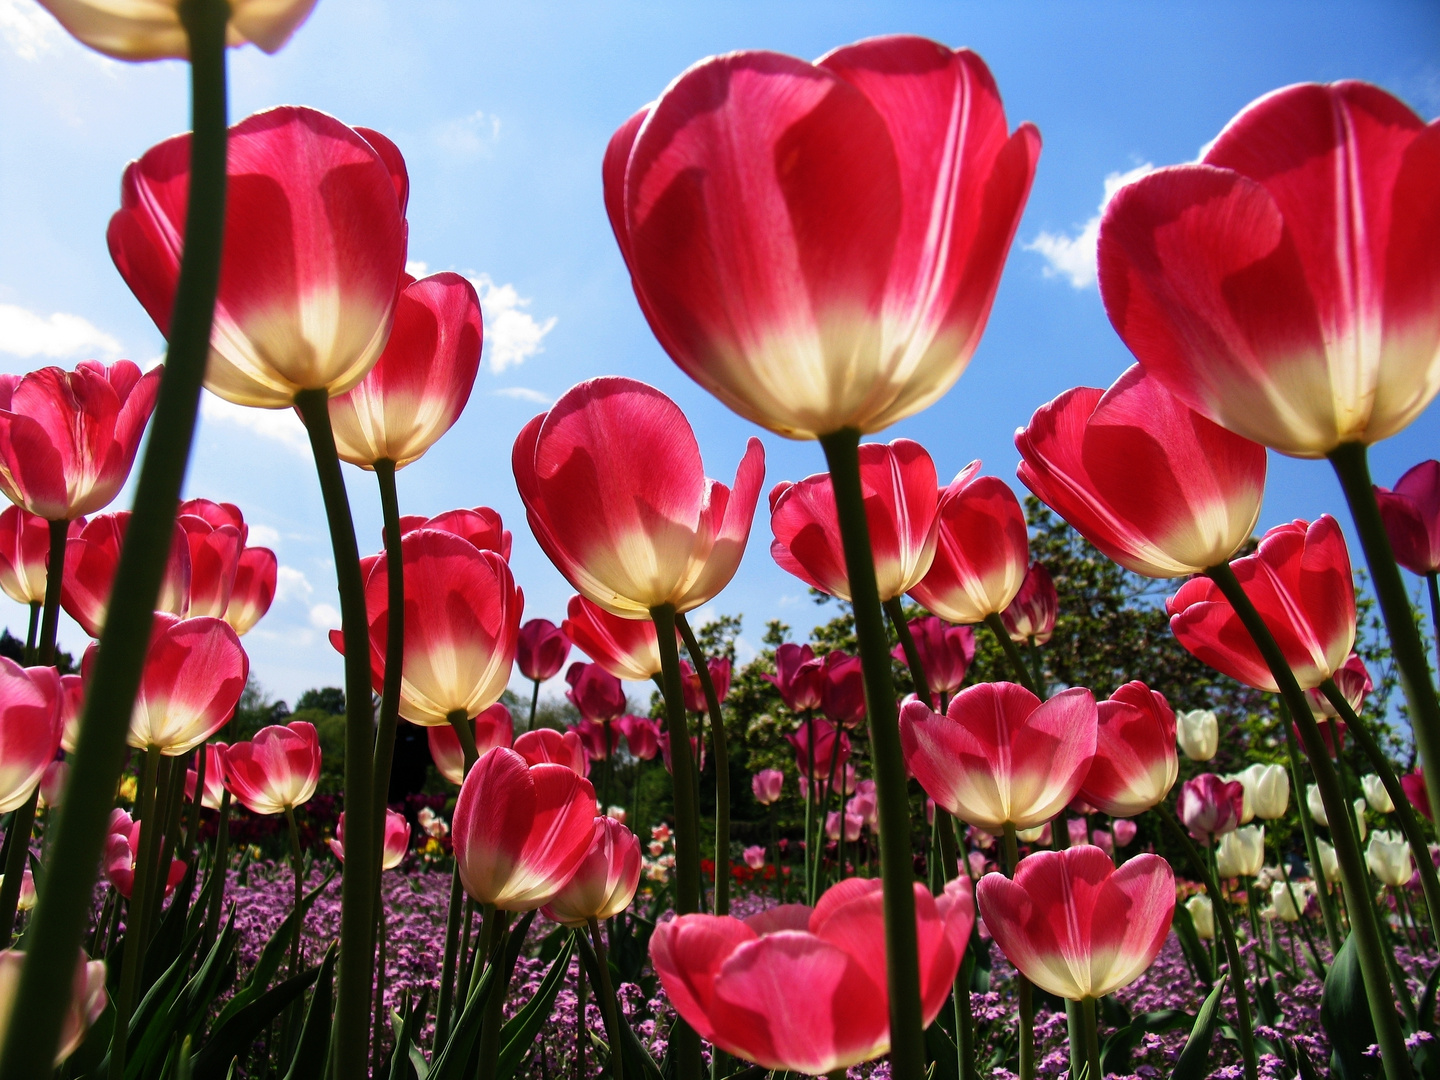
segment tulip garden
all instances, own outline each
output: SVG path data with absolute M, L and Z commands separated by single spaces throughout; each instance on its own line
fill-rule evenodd
M 404 477 L 467 408 L 486 330 L 475 288 L 458 274 L 406 275 L 409 173 L 394 141 L 302 104 L 228 116 L 227 47 L 283 48 L 315 0 L 40 0 L 79 41 L 116 60 L 188 60 L 193 128 L 131 161 L 106 238 L 115 268 L 169 343 L 162 366 L 90 361 L 0 379 L 0 588 L 31 612 L 23 653 L 0 659 L 0 1078 L 395 1080 L 1086 1077 L 1437 1077 L 1438 921 L 1440 718 L 1434 638 L 1440 611 L 1440 460 L 1372 478 L 1366 448 L 1410 425 L 1440 392 L 1440 127 L 1366 82 L 1298 83 L 1255 100 L 1217 133 L 1199 161 L 1154 171 L 1117 191 L 1099 224 L 1098 282 L 1109 320 L 1136 362 L 1107 388 L 1077 387 L 1038 407 L 1014 437 L 1025 496 L 975 463 L 947 482 L 917 441 L 866 439 L 938 402 L 957 382 L 980 341 L 1041 155 L 1034 125 L 1009 126 L 996 83 L 979 55 L 910 35 L 865 39 L 811 61 L 755 50 L 699 60 L 616 130 L 603 157 L 603 205 L 644 319 L 678 368 L 755 428 L 818 445 L 813 476 L 771 476 L 760 439 L 704 463 L 689 417 L 654 386 L 617 376 L 578 383 L 520 431 L 509 462 L 525 523 L 480 506 L 407 516 Z M 181 495 L 202 389 L 240 407 L 296 410 L 307 432 L 332 543 L 345 682 L 324 721 L 251 716 L 245 638 L 276 598 L 278 563 L 231 502 Z M 802 641 L 774 621 L 756 658 L 737 661 L 734 620 L 690 621 L 753 559 L 768 504 L 769 557 L 809 589 L 831 619 Z M 1334 469 L 1345 506 L 1257 534 L 1270 450 Z M 527 610 L 507 528 L 527 528 L 575 593 L 564 613 Z M 391 803 L 397 740 L 422 731 L 430 767 L 424 793 Z M 383 508 L 383 549 L 367 554 L 350 514 L 361 499 Z M 62 609 L 93 639 L 78 659 L 56 651 Z M 567 703 L 541 702 L 542 684 L 563 675 Z

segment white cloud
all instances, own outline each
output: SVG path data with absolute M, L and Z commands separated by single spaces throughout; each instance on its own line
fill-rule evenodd
M 309 617 L 311 625 L 318 629 L 326 630 L 337 627 L 342 623 L 341 613 L 331 605 L 322 603 L 314 606 L 310 609 Z
M 491 373 L 497 374 L 543 351 L 543 340 L 553 329 L 559 319 L 554 315 L 540 322 L 523 309 L 533 302 L 528 298 L 521 298 L 513 284 L 496 284 L 486 273 L 469 278 L 479 295 L 484 323 L 485 348 Z
M 533 389 L 518 386 L 495 389 L 491 392 L 495 395 L 525 401 L 547 406 L 553 403 L 553 399 L 548 395 Z
M 276 601 L 282 601 L 296 599 L 307 603 L 314 590 L 304 572 L 286 565 L 279 565 L 277 572 Z
M 248 546 L 260 546 L 273 548 L 279 544 L 280 534 L 278 530 L 270 526 L 256 523 L 250 523 L 247 542 Z
M 41 54 L 50 50 L 64 36 L 59 24 L 32 0 L 0 0 L 0 35 L 13 52 L 22 59 L 29 61 L 38 60 Z
M 288 449 L 303 455 L 310 454 L 308 435 L 298 416 L 290 409 L 264 409 L 236 405 L 206 391 L 202 396 L 201 416 L 205 420 L 247 429 L 262 437 L 278 442 Z
M 435 140 L 441 148 L 464 156 L 473 156 L 489 151 L 498 140 L 502 124 L 499 118 L 482 110 L 463 117 L 443 122 L 435 130 Z
M 404 272 L 417 279 L 428 276 L 430 271 L 427 263 L 420 260 L 408 260 L 405 265 Z
M 0 351 L 27 359 L 38 357 L 50 359 L 85 358 L 96 357 L 107 360 L 119 359 L 122 349 L 119 342 L 81 316 L 64 313 L 42 316 L 16 305 L 0 303 Z M 4 25 L 5 0 L 0 0 L 0 28 Z
M 1061 233 L 1040 232 L 1034 241 L 1022 245 L 1024 249 L 1038 253 L 1049 263 L 1044 270 L 1045 277 L 1061 276 L 1069 279 L 1070 284 L 1077 290 L 1095 285 L 1097 280 L 1096 257 L 1101 216 L 1110 199 L 1124 186 L 1139 179 L 1155 170 L 1153 163 L 1145 162 L 1124 173 L 1112 172 L 1104 178 L 1104 195 L 1096 214 L 1086 221 L 1077 235 L 1071 236 Z

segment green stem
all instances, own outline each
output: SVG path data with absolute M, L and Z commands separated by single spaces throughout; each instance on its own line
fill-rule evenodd
M 39 783 L 29 797 L 13 814 L 7 840 L 4 863 L 4 880 L 0 887 L 0 948 L 10 948 L 23 879 L 28 862 L 30 844 L 39 792 Z
M 541 683 L 538 679 L 533 682 L 532 698 L 530 705 L 529 717 L 526 729 L 528 731 L 534 729 L 538 705 L 538 698 L 540 691 Z
M 463 987 L 469 984 L 473 964 L 478 951 L 478 938 L 475 942 L 476 948 L 471 948 L 474 923 L 474 901 L 469 895 L 465 896 L 461 918 L 461 933 L 457 957 L 458 969 L 457 985 Z
M 345 961 L 340 966 L 334 1023 L 334 1064 L 336 1080 L 364 1080 L 368 1070 L 368 1040 L 373 969 L 373 903 L 379 860 L 374 841 L 373 808 L 374 721 L 370 672 L 368 617 L 353 520 L 331 428 L 326 389 L 298 391 L 294 401 L 308 432 L 319 479 L 331 537 L 341 609 L 345 660 L 346 716 L 344 802 L 347 811 L 346 862 L 342 878 L 340 952 Z
M 1100 1058 L 1097 1019 L 1096 998 L 1086 996 L 1080 1003 L 1085 1048 L 1087 1080 L 1102 1080 L 1103 1075 L 1100 1069 Z
M 179 838 L 181 811 L 184 802 L 185 768 L 180 758 L 166 756 L 162 762 L 160 786 L 158 790 L 164 794 L 164 802 L 158 805 L 157 822 L 163 825 L 161 847 L 154 872 L 158 876 L 151 880 L 160 882 L 162 887 L 152 890 L 146 937 L 147 946 L 159 925 L 166 892 L 164 886 Z
M 484 907 L 484 924 L 489 928 L 488 941 L 484 955 L 495 969 L 495 975 L 486 1000 L 479 1046 L 479 1063 L 477 1073 L 478 1080 L 494 1080 L 499 1054 L 504 1002 L 508 994 L 509 967 L 495 945 L 502 940 L 508 923 L 508 913 L 497 910 L 487 903 Z M 477 957 L 474 968 L 477 973 L 481 970 L 481 958 Z M 583 1010 L 581 1021 L 583 1027 Z
M 373 464 L 380 490 L 384 527 L 384 536 L 388 595 L 386 654 L 377 732 L 375 738 L 372 789 L 374 800 L 372 815 L 372 837 L 383 837 L 400 701 L 405 633 L 404 620 L 404 585 L 395 462 L 381 459 Z M 381 875 L 380 865 L 383 859 L 383 844 L 376 842 L 375 846 L 374 871 L 377 883 Z
M 814 760 L 814 725 L 812 712 L 807 709 L 804 719 L 806 729 L 807 747 L 806 769 L 807 773 L 807 784 L 805 806 L 805 839 L 803 855 L 804 869 L 804 882 L 806 893 L 806 903 L 813 906 L 817 899 L 814 876 L 811 869 L 814 842 L 813 833 L 814 825 L 813 821 L 814 809 L 818 796 L 815 781 Z
M 290 841 L 294 883 L 294 911 L 299 913 L 303 900 L 303 854 L 297 825 L 293 808 L 287 805 L 284 812 Z M 300 969 L 300 954 L 301 938 L 303 926 L 297 926 L 292 941 L 290 960 L 290 978 L 296 977 Z
M 992 613 L 986 617 L 985 624 L 992 632 L 1003 649 L 1020 684 L 1038 697 L 1039 693 L 1038 686 L 1015 642 L 1011 640 L 999 615 Z
M 124 1075 L 130 1019 L 140 976 L 145 942 L 144 912 L 146 911 L 151 874 L 153 870 L 159 832 L 154 821 L 155 797 L 161 754 L 157 747 L 151 746 L 146 751 L 137 799 L 137 806 L 142 824 L 139 848 L 135 863 L 127 929 L 124 938 L 120 990 L 116 1003 L 116 1012 L 110 1052 L 110 1080 L 121 1080 Z M 35 1075 L 49 1075 L 47 1070 Z
M 1275 640 L 1227 562 L 1206 571 L 1230 603 L 1256 643 L 1300 729 L 1300 735 L 1319 788 L 1329 821 L 1358 957 L 1387 1080 L 1406 1080 L 1413 1075 L 1382 955 L 1383 946 L 1372 900 L 1368 893 L 1367 876 L 1350 815 L 1352 811 L 1340 787 L 1340 783 L 1306 699 Z
M 194 857 L 198 836 L 203 799 L 207 777 L 208 756 L 206 746 L 203 742 L 196 750 L 196 779 L 194 796 L 190 802 L 183 853 L 184 860 L 188 862 Z
M 377 914 L 377 966 L 376 977 L 372 1048 L 371 1076 L 378 1078 L 381 1074 L 382 1062 L 382 1041 L 379 1034 L 384 1030 L 385 1012 L 386 920 L 384 906 L 377 887 L 377 897 L 375 903 Z M 397 1053 L 403 1048 L 395 1047 Z M 405 1005 L 402 999 L 402 1013 Z
M 457 953 L 459 945 L 462 908 L 466 900 L 457 867 L 452 872 L 452 880 L 446 930 L 433 1050 L 437 1052 L 444 1046 L 449 1034 L 451 1015 L 456 986 Z
M 1033 1080 L 1035 1073 L 1033 1019 L 1033 990 L 1029 981 L 1017 968 L 1015 976 L 1018 993 L 1019 1080 Z M 1018 839 L 1014 823 L 1006 822 L 1003 827 L 1002 846 L 1005 875 L 1013 879 L 1019 862 Z
M 708 660 L 683 613 L 676 613 L 676 623 L 700 682 L 710 716 L 711 736 L 715 767 L 716 803 L 716 826 L 714 915 L 726 916 L 729 910 L 730 848 L 730 784 L 727 739 L 720 702 L 709 671 Z
M 1431 609 L 1431 623 L 1432 633 L 1435 637 L 1437 668 L 1437 672 L 1440 672 L 1440 574 L 1434 572 L 1427 574 L 1427 580 Z
M 202 956 L 208 952 L 208 948 L 218 933 L 228 869 L 229 854 L 228 843 L 228 829 L 231 794 L 227 788 L 222 793 L 218 814 L 217 833 L 210 873 L 219 875 L 215 888 L 211 895 L 205 930 L 202 942 L 205 947 L 201 951 Z
M 917 697 L 929 708 L 933 704 L 921 656 L 915 643 L 904 614 L 900 598 L 896 597 L 884 602 L 883 607 L 895 629 L 909 668 Z
M 447 719 L 458 740 L 462 750 L 463 768 L 466 776 L 478 759 L 478 748 L 476 743 L 474 727 L 465 709 L 457 709 L 446 715 Z
M 46 586 L 38 650 L 39 664 L 52 665 L 55 661 L 56 642 L 67 547 L 69 522 L 64 520 L 49 521 L 49 544 Z
M 30 614 L 25 650 L 25 666 L 33 666 L 36 660 L 36 650 L 42 607 L 40 602 L 33 601 L 29 604 Z
M 1367 562 L 1409 708 L 1416 745 L 1427 776 L 1440 777 L 1440 705 L 1420 633 L 1378 508 L 1368 463 L 1367 447 L 1362 443 L 1346 443 L 1328 455 L 1344 491 Z M 1433 820 L 1440 821 L 1440 783 L 1428 785 Z M 1382 1042 L 1382 1057 L 1389 1052 Z
M 620 1028 L 620 1009 L 609 972 L 607 949 L 597 920 L 592 916 L 588 921 L 589 932 L 594 947 L 599 979 L 600 1005 L 610 1049 L 609 1062 L 611 1074 L 615 1080 L 623 1080 L 623 1063 L 622 1038 Z
M 891 1075 L 897 1080 L 920 1080 L 926 1069 L 921 1009 L 908 784 L 900 741 L 889 645 L 880 601 L 860 479 L 858 455 L 859 431 L 844 429 L 820 438 L 830 472 L 843 547 L 864 681 L 877 798 L 884 906 L 891 1042 Z
M 1288 708 L 1282 698 L 1279 704 L 1280 720 L 1286 745 L 1294 801 L 1316 887 L 1316 892 L 1326 933 L 1332 956 L 1338 953 L 1341 946 L 1339 922 L 1320 858 L 1316 834 L 1306 806 L 1304 777 L 1300 754 Z

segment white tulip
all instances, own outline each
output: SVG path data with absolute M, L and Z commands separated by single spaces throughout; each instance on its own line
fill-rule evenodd
M 1378 830 L 1372 835 L 1366 854 L 1366 860 L 1371 872 L 1384 884 L 1396 889 L 1409 883 L 1413 872 L 1410 848 L 1402 835 L 1398 832 Z
M 1212 760 L 1218 750 L 1218 720 L 1216 714 L 1209 710 L 1193 710 L 1177 714 L 1177 740 L 1181 749 L 1190 760 L 1201 762 Z
M 1217 872 L 1220 878 L 1252 877 L 1258 874 L 1264 863 L 1264 842 L 1265 832 L 1263 826 L 1244 826 L 1222 836 L 1216 855 Z
M 1313 785 L 1306 785 L 1306 804 L 1312 818 L 1315 822 L 1323 827 L 1329 827 L 1329 822 L 1321 794 L 1317 786 Z
M 1215 930 L 1213 904 L 1207 895 L 1197 894 L 1186 900 L 1185 907 L 1195 927 L 1198 937 L 1207 940 L 1213 940 L 1215 936 Z
M 1367 804 L 1365 798 L 1355 798 L 1353 805 L 1358 839 L 1362 844 L 1365 840 L 1368 832 L 1366 818 Z
M 1374 774 L 1367 774 L 1361 778 L 1361 785 L 1370 808 L 1377 814 L 1387 814 L 1394 811 L 1394 805 L 1380 778 Z
M 1288 774 L 1284 767 L 1279 765 L 1257 763 L 1226 779 L 1239 781 L 1244 788 L 1244 808 L 1241 824 L 1248 824 L 1255 816 L 1267 820 L 1274 820 L 1284 816 L 1288 808 L 1290 786 Z
M 1332 845 L 1323 839 L 1317 838 L 1316 843 L 1321 866 L 1321 871 L 1325 880 L 1334 884 L 1340 880 L 1340 872 L 1337 856 Z
M 1306 884 L 1288 883 L 1279 880 L 1270 887 L 1270 907 L 1265 913 L 1268 917 L 1290 922 L 1298 921 L 1306 905 L 1313 886 Z

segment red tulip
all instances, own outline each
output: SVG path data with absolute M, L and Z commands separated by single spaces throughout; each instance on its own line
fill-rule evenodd
M 64 760 L 54 760 L 46 768 L 39 782 L 39 806 L 57 808 L 62 804 L 69 778 L 70 765 Z M 2 881 L 4 875 L 0 875 Z
M 218 528 L 228 525 L 233 527 L 239 532 L 242 544 L 248 542 L 248 527 L 244 520 L 243 513 L 237 505 L 230 503 L 220 503 L 204 498 L 194 498 L 180 502 L 178 515 L 189 515 L 201 518 L 213 528 Z
M 638 886 L 642 864 L 640 840 L 620 822 L 602 816 L 594 819 L 592 836 L 587 852 L 569 880 L 542 909 L 542 915 L 565 926 L 583 927 L 591 920 L 603 921 L 628 908 Z
M 1134 365 L 1107 391 L 1084 387 L 1072 389 L 1041 408 L 1014 438 L 1023 459 L 1017 474 L 1026 486 L 1108 557 L 1136 573 L 1155 578 L 1185 577 L 1226 561 L 1249 540 L 1259 514 L 1266 473 L 1265 449 L 1218 426 L 1180 401 Z
M 84 679 L 78 674 L 60 676 L 60 693 L 59 716 L 62 730 L 61 747 L 68 753 L 73 753 L 77 747 L 80 721 L 85 697 Z
M 463 750 L 452 726 L 431 726 L 425 728 L 432 760 L 440 774 L 451 783 L 458 785 L 462 783 L 465 774 Z M 511 747 L 514 741 L 512 716 L 504 703 L 496 702 L 472 720 L 478 758 L 497 746 Z
M 1042 702 L 1025 688 L 1010 682 L 976 684 L 955 695 L 945 713 L 936 713 L 919 701 L 907 701 L 900 714 L 900 734 L 907 767 L 937 804 L 967 823 L 998 835 L 1007 823 L 1019 830 L 1039 827 L 1063 809 L 1076 796 L 1092 764 L 1097 744 L 1097 707 L 1089 690 L 1076 686 Z
M 1166 168 L 1121 189 L 1108 205 L 1099 231 L 1099 285 L 1112 324 L 1148 371 L 1193 407 L 1234 432 L 1296 457 L 1321 457 L 1345 442 L 1373 443 L 1395 434 L 1420 414 L 1440 387 L 1440 323 L 1433 298 L 1440 287 L 1440 132 L 1387 92 L 1363 82 L 1291 85 L 1254 101 L 1228 124 L 1197 164 Z
M 851 743 L 848 735 L 822 718 L 800 724 L 795 732 L 785 736 L 795 750 L 798 771 L 807 777 L 812 771 L 818 782 L 827 780 L 833 766 L 837 771 L 848 762 L 851 752 Z
M 473 286 L 461 275 L 446 272 L 406 283 L 397 298 L 391 332 L 379 359 L 359 384 L 328 402 L 339 458 L 361 467 L 372 469 L 377 461 L 388 460 L 398 469 L 419 459 L 455 422 L 468 401 L 479 366 L 483 334 L 480 306 Z
M 1399 780 L 1405 794 L 1413 806 L 1427 818 L 1433 820 L 1432 813 L 1428 798 L 1428 786 L 1422 769 L 1418 767 L 1414 771 L 1400 776 Z
M 784 775 L 779 769 L 767 768 L 759 771 L 752 776 L 752 791 L 757 802 L 767 806 L 776 803 L 781 797 L 783 789 Z
M 1041 140 L 1029 123 L 1010 135 L 994 78 L 977 55 L 914 36 L 892 36 L 866 40 L 831 52 L 814 64 L 768 52 L 736 52 L 694 65 L 611 138 L 603 169 L 606 207 L 642 309 L 662 346 L 684 371 L 740 415 L 788 437 L 813 438 L 847 428 L 873 433 L 934 403 L 960 377 L 979 341 L 1031 183 Z
M 862 664 L 859 657 L 835 650 L 825 655 L 822 662 L 824 681 L 821 688 L 821 710 L 830 721 L 843 727 L 853 729 L 863 721 L 866 715 L 866 708 Z
M 967 624 L 983 622 L 987 616 L 1004 611 L 1020 590 L 1028 566 L 1028 533 L 1023 512 L 1011 488 L 997 477 L 976 475 L 981 464 L 977 460 L 965 468 L 940 495 L 937 514 L 938 524 L 936 555 L 928 573 L 910 591 L 911 596 L 930 611 L 949 622 Z
M 504 527 L 500 514 L 489 507 L 479 506 L 472 509 L 455 509 L 428 519 L 418 515 L 403 515 L 399 521 L 402 537 L 420 529 L 430 529 L 453 534 L 468 541 L 479 550 L 495 552 L 508 562 L 511 554 L 512 536 Z
M 617 750 L 623 733 L 616 723 L 608 721 L 597 721 L 582 719 L 572 729 L 579 737 L 590 761 L 608 760 Z
M 248 809 L 257 814 L 276 814 L 307 802 L 314 793 L 319 778 L 321 755 L 317 731 L 312 724 L 302 721 L 293 721 L 286 725 L 274 725 L 263 728 L 249 741 L 235 743 L 222 752 L 225 782 L 232 795 Z
M 23 376 L 0 374 L 0 490 L 14 503 L 47 520 L 69 520 L 96 512 L 112 501 L 127 479 L 142 434 L 155 404 L 161 373 L 159 367 L 142 375 L 137 365 L 125 359 L 108 366 L 87 359 L 70 372 L 50 366 Z
M 534 682 L 544 682 L 559 673 L 569 655 L 572 641 L 568 630 L 563 630 L 547 620 L 538 618 L 527 621 L 520 629 L 517 639 L 516 665 L 525 678 Z
M 582 718 L 598 722 L 613 720 L 625 712 L 627 702 L 621 681 L 599 665 L 575 662 L 567 670 L 566 681 L 570 688 L 566 693 L 567 699 L 576 707 Z
M 273 408 L 290 407 L 297 391 L 324 389 L 333 397 L 357 385 L 378 359 L 389 335 L 406 254 L 403 159 L 390 141 L 374 132 L 362 133 L 310 108 L 283 106 L 252 115 L 230 129 L 224 250 L 205 385 L 220 397 L 239 404 Z M 107 241 L 117 268 L 162 333 L 168 333 L 178 277 L 189 184 L 189 134 L 164 140 L 126 168 L 120 209 L 111 219 Z
M 545 553 L 577 591 L 614 615 L 648 619 L 651 608 L 672 603 L 680 613 L 702 605 L 726 586 L 736 571 L 747 540 L 764 473 L 764 447 L 752 437 L 732 489 L 705 476 L 694 432 L 678 407 L 658 390 L 633 380 L 612 377 L 589 380 L 570 389 L 549 412 L 534 418 L 517 437 L 512 456 L 514 473 L 531 528 Z
M 619 717 L 615 723 L 625 736 L 630 754 L 640 760 L 652 760 L 659 751 L 660 727 L 652 718 L 630 715 Z
M 649 955 L 667 996 L 681 1017 L 705 1040 L 762 1068 L 824 1075 L 884 1054 L 890 1045 L 882 889 L 879 879 L 849 878 L 827 889 L 814 909 L 799 904 L 781 905 L 745 919 L 692 913 L 658 923 L 651 940 Z M 933 896 L 919 883 L 914 884 L 923 1024 L 929 1026 L 946 1002 L 975 920 L 970 879 L 963 877 L 949 883 L 940 897 Z
M 273 550 L 261 547 L 247 547 L 241 553 L 229 602 L 224 614 L 225 620 L 242 636 L 250 630 L 268 610 L 275 596 L 278 574 L 278 562 Z
M 386 808 L 382 841 L 382 871 L 392 869 L 399 865 L 406 854 L 411 836 L 411 827 L 402 813 Z M 337 821 L 335 836 L 327 840 L 327 844 L 342 864 L 345 860 L 343 837 L 345 814 L 342 810 Z
M 683 659 L 680 663 L 682 682 L 682 690 L 687 710 L 697 713 L 707 713 L 708 706 L 699 675 L 689 661 Z M 718 701 L 723 703 L 730 687 L 731 673 L 731 663 L 727 657 L 715 657 L 708 660 L 707 667 Z
M 1177 731 L 1176 717 L 1164 696 L 1137 680 L 1119 687 L 1109 700 L 1098 703 L 1098 726 L 1095 756 L 1078 796 L 1102 812 L 1113 817 L 1127 818 L 1151 809 L 1166 797 L 1178 778 Z
M 80 1047 L 85 1040 L 89 1029 L 101 1018 L 110 1003 L 106 990 L 107 972 L 106 963 L 104 959 L 90 960 L 82 948 L 79 953 L 69 1001 L 64 1004 L 65 1014 L 59 1032 L 59 1044 L 54 1060 L 56 1068 Z M 16 949 L 0 950 L 0 1037 L 4 1036 L 15 1007 L 26 952 Z
M 479 761 L 468 774 L 462 786 L 453 817 L 452 834 L 458 874 L 471 898 L 507 911 L 526 911 L 541 907 L 553 898 L 581 865 L 591 845 L 597 808 L 591 783 L 564 766 L 547 763 L 531 765 L 516 751 L 498 747 Z
M 1357 654 L 1352 652 L 1332 676 L 1338 688 L 1354 712 L 1360 713 L 1366 696 L 1373 690 L 1373 682 L 1362 658 Z M 1312 713 L 1318 721 L 1329 719 L 1338 721 L 1339 713 L 1320 689 L 1316 687 L 1305 691 Z M 1327 724 L 1321 723 L 1322 734 L 1329 735 L 1325 730 Z M 1345 724 L 1339 723 L 1342 730 Z
M 1169 932 L 1175 901 L 1174 874 L 1166 860 L 1152 854 L 1140 854 L 1117 869 L 1107 854 L 1095 846 L 1080 846 L 1061 851 L 1037 852 L 1020 861 L 1013 880 L 995 872 L 985 876 L 975 890 L 984 923 L 1007 958 L 1031 982 L 1050 993 L 1072 1000 L 1099 999 L 1134 982 L 1153 962 Z
M 1052 636 L 1058 613 L 1058 595 L 1049 571 L 1040 562 L 1033 562 L 1019 591 L 1013 601 L 1001 614 L 1001 618 L 1011 639 L 1021 644 L 1031 640 L 1040 645 L 1047 643 Z
M 119 893 L 128 900 L 131 896 L 140 846 L 142 822 L 132 820 L 129 814 L 118 808 L 112 811 L 102 858 L 102 868 L 106 877 Z M 172 859 L 164 883 L 164 892 L 167 897 L 185 875 L 187 865 L 179 859 Z
M 900 596 L 920 582 L 929 570 L 936 552 L 938 494 L 936 472 L 929 454 L 917 443 L 902 438 L 888 444 L 866 443 L 859 449 L 859 470 L 881 601 Z M 822 472 L 795 483 L 779 482 L 769 495 L 773 536 L 771 555 L 780 567 L 817 589 L 847 601 L 851 596 L 830 474 Z
M 224 742 L 207 742 L 204 747 L 206 758 L 206 767 L 204 789 L 201 795 L 201 804 L 205 809 L 219 810 L 225 789 L 224 782 L 224 751 L 229 747 Z M 186 801 L 193 801 L 199 773 L 194 769 L 187 769 L 185 795 Z
M 814 657 L 811 647 L 786 642 L 778 646 L 775 653 L 776 674 L 763 676 L 777 688 L 786 706 L 794 713 L 812 712 L 820 707 L 825 678 L 823 661 Z
M 1238 781 L 1226 781 L 1213 773 L 1204 773 L 1182 784 L 1177 806 L 1178 815 L 1192 836 L 1197 840 L 1207 844 L 1215 837 L 1236 830 L 1244 814 L 1244 786 Z
M 1416 465 L 1406 472 L 1392 490 L 1376 486 L 1375 493 L 1384 525 L 1397 561 L 1415 574 L 1425 576 L 1440 573 L 1440 461 L 1432 459 Z
M 215 526 L 200 516 L 182 513 L 177 518 L 177 524 L 184 534 L 189 551 L 190 573 L 185 612 L 189 616 L 223 617 L 227 610 L 239 566 L 239 560 L 244 547 L 244 536 L 234 525 L 226 524 Z
M 0 813 L 9 813 L 24 804 L 41 780 L 60 746 L 63 723 L 60 710 L 62 694 L 60 678 L 53 667 L 23 667 L 6 657 L 0 657 Z
M 13 504 L 0 513 L 0 590 L 20 605 L 43 604 L 46 586 L 49 549 L 49 526 L 47 521 Z M 83 517 L 69 523 L 69 537 L 77 536 L 86 522 Z
M 1231 564 L 1237 578 L 1270 629 L 1302 689 L 1314 688 L 1338 671 L 1349 656 L 1356 634 L 1356 606 L 1348 552 L 1341 529 L 1332 516 L 1324 515 L 1312 524 L 1299 520 L 1268 530 L 1255 553 Z M 1188 581 L 1167 603 L 1172 631 L 1186 649 L 1212 667 L 1254 688 L 1277 693 L 1277 684 L 1249 634 L 1215 584 L 1206 577 Z
M 953 693 L 962 685 L 975 654 L 976 646 L 973 631 L 967 626 L 947 626 L 939 617 L 929 616 L 908 621 L 916 649 L 920 655 L 923 671 L 932 694 Z M 893 657 L 903 663 L 906 659 L 902 645 L 897 644 L 892 651 Z
M 62 579 L 61 607 L 94 639 L 101 635 L 130 512 L 120 511 L 95 516 L 67 541 L 65 574 Z M 191 576 L 189 543 L 183 528 L 177 523 L 164 578 L 156 602 L 158 611 L 181 615 L 187 613 Z
M 653 622 L 647 619 L 624 618 L 614 615 L 582 596 L 571 597 L 563 627 L 564 634 L 602 668 L 618 679 L 636 681 L 647 680 L 660 673 L 661 667 L 656 631 Z
M 549 763 L 562 765 L 582 777 L 588 776 L 589 759 L 579 734 L 573 730 L 562 732 L 549 728 L 541 727 L 525 732 L 516 738 L 513 748 L 530 766 Z
M 667 772 L 673 772 L 673 766 L 671 754 L 671 742 L 668 730 L 657 725 L 656 740 L 662 760 Z M 703 772 L 705 763 L 705 748 L 696 735 L 689 738 L 691 749 L 691 757 L 697 775 Z

